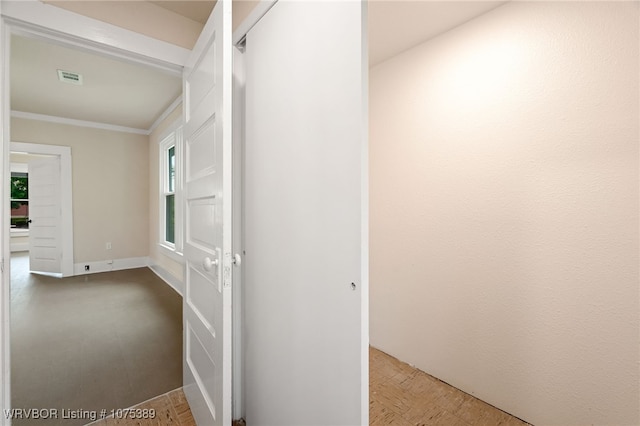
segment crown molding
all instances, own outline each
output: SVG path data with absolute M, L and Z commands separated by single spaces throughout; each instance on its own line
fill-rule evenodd
M 143 135 L 148 136 L 182 103 L 183 96 L 179 95 L 155 121 L 148 129 L 143 129 L 116 125 L 105 123 L 81 120 L 73 119 L 62 117 L 27 112 L 11 110 L 11 117 L 38 121 L 42 121 L 54 123 L 105 130 Z
M 151 134 L 175 109 L 182 103 L 183 99 L 183 95 L 181 93 L 169 106 L 155 121 L 148 130 L 148 134 Z
M 148 129 L 139 129 L 135 127 L 118 126 L 114 124 L 102 123 L 94 121 L 76 120 L 72 118 L 59 117 L 54 115 L 37 114 L 32 112 L 28 112 L 12 110 L 11 117 L 22 118 L 26 120 L 45 121 L 50 123 L 65 124 L 70 126 L 87 127 L 94 129 L 109 130 L 116 132 L 131 133 L 138 135 L 142 135 L 149 136 L 160 124 L 166 118 L 182 103 L 182 94 L 172 102 Z
M 11 110 L 11 117 L 32 120 L 49 122 L 59 124 L 63 124 L 81 127 L 85 127 L 120 132 L 137 134 L 149 136 L 151 130 L 128 127 L 96 122 L 80 120 L 48 115 Z

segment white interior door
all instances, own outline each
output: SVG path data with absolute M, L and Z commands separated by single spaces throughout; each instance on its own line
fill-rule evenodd
M 280 1 L 248 32 L 246 40 L 246 118 L 244 228 L 245 251 L 243 272 L 245 329 L 244 336 L 246 419 L 250 426 L 368 425 L 367 210 L 366 95 L 367 62 L 366 58 L 364 2 L 312 1 L 298 2 Z
M 50 157 L 31 161 L 28 165 L 29 229 L 29 248 L 30 270 L 34 272 L 61 273 L 62 240 L 61 229 L 61 169 L 59 157 Z
M 231 419 L 231 242 L 231 214 L 232 210 L 231 187 L 231 123 L 232 61 L 231 25 L 231 1 L 218 1 L 185 67 L 184 76 L 185 208 L 185 228 L 186 288 L 183 307 L 185 344 L 184 365 L 184 389 L 194 417 L 199 425 L 231 425 Z

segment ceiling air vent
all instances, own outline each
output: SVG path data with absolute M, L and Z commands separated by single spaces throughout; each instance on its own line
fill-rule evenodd
M 82 75 L 74 72 L 67 71 L 61 70 L 57 70 L 59 80 L 62 82 L 69 83 L 77 85 L 81 85 L 83 84 L 83 80 Z

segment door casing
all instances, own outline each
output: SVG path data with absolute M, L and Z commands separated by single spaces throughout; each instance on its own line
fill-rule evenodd
M 261 0 L 233 33 L 232 40 L 234 46 L 233 57 L 233 178 L 233 230 L 232 253 L 238 253 L 243 257 L 242 247 L 244 247 L 243 232 L 244 226 L 243 203 L 243 183 L 242 178 L 244 165 L 243 160 L 244 145 L 245 107 L 245 65 L 243 57 L 244 41 L 247 33 L 271 8 L 278 0 Z M 232 382 L 233 403 L 232 408 L 233 419 L 246 418 L 245 405 L 244 367 L 243 346 L 244 337 L 243 328 L 243 301 L 244 287 L 243 282 L 244 264 L 242 263 L 234 269 L 232 295 L 233 304 L 232 313 L 232 328 L 233 342 L 232 357 L 233 361 Z

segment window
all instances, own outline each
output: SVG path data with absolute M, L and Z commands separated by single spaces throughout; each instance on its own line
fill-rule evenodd
M 182 249 L 182 242 L 181 221 L 182 217 L 180 205 L 182 181 L 181 177 L 182 169 L 181 147 L 182 143 L 182 131 L 180 127 L 169 132 L 159 144 L 159 166 L 160 174 L 159 178 L 160 190 L 159 208 L 160 212 L 159 243 L 169 255 L 181 255 Z
M 175 161 L 176 157 L 175 152 L 175 145 L 171 145 L 166 152 L 167 158 L 167 187 L 164 195 L 165 199 L 165 235 L 164 237 L 166 241 L 175 245 L 175 177 Z
M 28 189 L 28 173 L 24 172 L 11 172 L 11 229 L 29 229 L 29 212 Z

